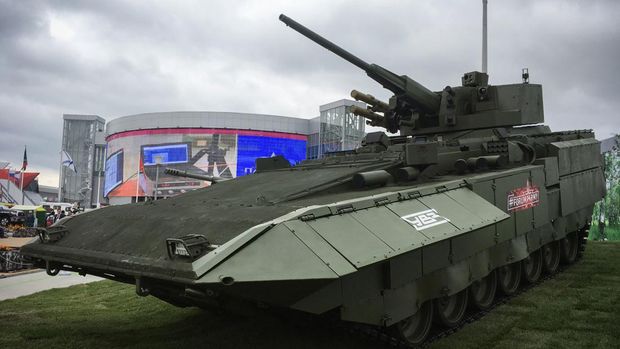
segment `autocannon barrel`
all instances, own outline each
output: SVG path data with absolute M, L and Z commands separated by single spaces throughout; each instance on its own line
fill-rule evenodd
M 164 173 L 174 176 L 190 178 L 207 181 L 213 182 L 217 182 L 225 180 L 224 178 L 212 176 L 196 174 L 181 170 L 169 168 L 166 168 Z
M 357 57 L 316 33 L 283 14 L 278 17 L 285 24 L 306 37 L 346 60 L 351 63 L 364 70 L 368 70 L 371 65 Z
M 370 64 L 366 62 L 302 25 L 285 15 L 281 14 L 278 18 L 285 24 L 306 37 L 365 71 L 367 75 L 379 83 L 385 88 L 391 91 L 396 95 L 406 99 L 408 103 L 426 112 L 433 113 L 438 113 L 440 101 L 440 96 L 436 94 L 414 80 L 404 75 L 398 75 L 376 64 Z

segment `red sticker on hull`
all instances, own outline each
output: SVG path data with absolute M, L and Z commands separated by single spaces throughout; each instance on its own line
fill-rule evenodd
M 524 210 L 539 205 L 540 196 L 539 187 L 532 185 L 528 182 L 526 186 L 524 187 L 517 188 L 509 192 L 507 198 L 507 208 L 508 212 L 512 212 Z

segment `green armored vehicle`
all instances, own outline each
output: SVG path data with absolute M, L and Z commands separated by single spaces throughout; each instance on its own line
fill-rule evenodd
M 63 269 L 133 284 L 139 296 L 151 295 L 178 306 L 225 307 L 258 303 L 318 314 L 333 314 L 343 320 L 390 329 L 410 345 L 423 342 L 433 324 L 450 327 L 460 323 L 468 305 L 485 310 L 492 305 L 497 294 L 512 295 L 522 283 L 535 283 L 543 273 L 556 273 L 560 263 L 570 264 L 579 258 L 584 248 L 594 203 L 603 197 L 605 189 L 598 142 L 591 130 L 552 132 L 543 120 L 542 86 L 529 83 L 525 73 L 521 84 L 489 86 L 487 73 L 465 73 L 461 85 L 433 92 L 406 76 L 399 76 L 375 64 L 368 64 L 282 14 L 279 19 L 297 31 L 360 68 L 395 95 L 387 103 L 353 90 L 352 97 L 370 104 L 367 109 L 357 108 L 353 112 L 399 136 L 388 137 L 384 132 L 368 133 L 360 148 L 291 166 L 281 157 L 258 159 L 256 173 L 165 200 L 111 207 L 67 218 L 41 233 L 39 240 L 24 247 L 22 251 L 52 275 Z

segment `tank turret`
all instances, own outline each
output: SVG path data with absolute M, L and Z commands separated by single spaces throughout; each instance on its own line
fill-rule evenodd
M 282 14 L 279 19 L 294 30 L 365 71 L 367 75 L 394 94 L 387 103 L 378 100 L 371 96 L 354 90 L 351 95 L 354 99 L 369 103 L 368 110 L 361 108 L 353 108 L 353 113 L 368 119 L 368 125 L 381 126 L 393 133 L 400 131 L 401 135 L 418 135 L 441 134 L 465 130 L 515 126 L 540 123 L 544 121 L 542 97 L 542 86 L 530 83 L 524 78 L 524 83 L 496 86 L 488 85 L 488 74 L 476 71 L 463 74 L 461 86 L 455 87 L 447 86 L 441 91 L 435 93 L 406 75 L 398 75 L 376 64 L 369 64 L 290 18 Z

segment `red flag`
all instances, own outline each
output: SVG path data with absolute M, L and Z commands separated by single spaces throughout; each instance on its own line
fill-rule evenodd
M 25 171 L 27 167 L 28 164 L 27 157 L 26 147 L 25 146 L 24 152 L 22 168 L 22 171 Z

